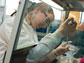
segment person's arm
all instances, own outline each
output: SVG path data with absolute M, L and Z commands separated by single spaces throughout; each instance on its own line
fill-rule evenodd
M 55 49 L 54 49 L 47 55 L 40 60 L 40 63 L 49 63 L 56 59 L 56 57 L 61 55 L 70 50 L 69 49 L 67 46 L 69 44 L 73 42 L 71 41 L 67 41 L 69 42 L 66 42 L 60 45 Z
M 62 23 L 58 30 L 55 33 L 46 35 L 40 42 L 36 47 L 32 48 L 32 50 L 30 50 L 29 54 L 28 54 L 27 59 L 26 59 L 28 63 L 38 63 L 41 60 L 41 58 L 43 58 L 44 56 L 47 55 L 48 53 L 51 52 L 52 49 L 54 49 L 59 43 L 61 39 L 63 36 L 69 36 L 69 35 L 72 35 L 76 28 L 76 25 L 77 25 L 76 22 L 70 24 L 69 22 L 72 22 L 74 20 L 71 18 L 71 19 L 67 19 L 64 23 Z M 68 24 L 69 23 L 69 24 Z
M 56 50 L 57 49 L 53 49 L 52 51 L 40 60 L 39 63 L 49 63 L 53 61 L 55 59 L 57 59 L 55 58 L 59 55 L 55 54 Z
M 47 54 L 54 48 L 58 45 L 60 41 L 63 36 L 60 32 L 56 31 L 55 33 L 58 35 L 54 36 L 54 34 L 49 34 L 47 35 L 43 38 L 42 39 L 38 45 L 33 48 L 32 47 L 32 51 L 31 49 L 28 55 L 27 58 L 28 59 L 26 59 L 28 63 L 38 63 L 41 59 L 43 57 Z

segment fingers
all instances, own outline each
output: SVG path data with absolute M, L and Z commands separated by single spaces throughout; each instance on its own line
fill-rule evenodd
M 73 21 L 69 21 L 68 24 L 71 25 L 76 24 L 76 21 L 72 20 Z
M 72 43 L 72 41 L 69 41 L 64 43 L 63 42 L 62 47 L 66 47 L 65 46 Z
M 76 30 L 76 26 L 77 26 L 76 20 L 75 22 L 73 18 L 69 18 L 71 19 L 68 19 L 63 23 L 60 25 L 59 29 L 62 33 L 64 36 L 69 36 L 73 34 L 73 32 L 77 31 Z
M 74 21 L 74 17 L 73 19 L 72 17 L 68 19 L 64 22 L 67 24 L 71 21 Z
M 74 27 L 78 26 L 77 25 L 76 21 L 74 21 L 72 26 Z
M 59 47 L 61 48 L 56 48 L 54 52 L 56 56 L 59 56 L 67 52 L 68 50 L 69 52 L 69 48 L 67 47 Z
M 64 52 L 70 51 L 69 50 L 69 48 L 68 47 L 64 47 Z
M 74 22 L 74 18 L 69 18 L 71 19 L 67 19 L 65 22 L 65 24 L 69 25 L 75 28 L 76 28 L 77 24 L 75 20 Z
M 73 42 L 71 41 L 66 42 L 69 44 L 70 44 Z

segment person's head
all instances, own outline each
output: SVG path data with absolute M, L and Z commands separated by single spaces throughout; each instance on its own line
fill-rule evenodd
M 28 14 L 25 15 L 28 16 L 29 16 L 30 21 L 33 28 L 43 28 L 47 26 L 45 25 L 47 25 L 51 22 L 52 22 L 54 18 L 54 14 L 52 8 L 48 5 L 42 2 L 41 3 L 37 3 L 33 5 L 29 8 L 26 10 L 28 10 Z

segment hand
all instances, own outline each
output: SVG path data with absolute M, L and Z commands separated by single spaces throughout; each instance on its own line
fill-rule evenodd
M 77 26 L 76 20 L 75 22 L 73 18 L 70 18 L 68 19 L 61 24 L 58 30 L 65 36 L 69 36 L 73 34 L 73 32 L 77 31 L 76 30 L 76 24 Z
M 72 43 L 72 41 L 68 41 L 68 42 L 62 44 L 55 49 L 54 52 L 56 56 L 59 56 L 63 54 L 68 51 L 69 51 L 69 48 L 66 46 L 71 43 Z

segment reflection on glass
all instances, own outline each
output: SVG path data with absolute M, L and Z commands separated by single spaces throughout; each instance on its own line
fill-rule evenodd
M 60 26 L 62 19 L 59 20 L 57 20 L 56 19 L 53 21 L 54 18 L 54 16 L 53 16 L 53 10 L 49 7 L 49 8 L 46 8 L 45 5 L 42 4 L 42 6 L 40 7 L 41 3 L 40 4 L 38 4 L 34 2 L 30 2 L 28 1 L 28 4 L 26 6 L 25 16 L 24 16 L 23 23 L 22 23 L 22 28 L 21 28 L 20 36 L 18 41 L 17 48 L 16 48 L 16 51 L 14 51 L 12 56 L 12 62 L 14 62 L 14 63 L 25 63 L 26 60 L 26 57 L 29 62 L 29 59 L 33 59 L 33 61 L 41 61 L 39 60 L 39 57 L 41 60 L 42 54 L 43 56 L 49 53 L 50 49 L 48 48 L 46 49 L 44 45 L 49 44 L 47 42 L 50 42 L 48 41 L 49 39 L 52 39 L 52 36 L 49 39 L 47 38 L 44 40 L 43 41 L 41 39 L 47 34 L 47 31 L 51 33 L 55 32 L 57 28 L 58 30 L 59 26 Z M 84 33 L 83 30 L 81 30 L 81 29 L 83 25 L 81 25 L 79 26 L 79 24 L 78 25 L 77 31 L 74 34 L 73 36 L 68 37 L 68 40 L 70 40 L 74 42 L 72 43 L 74 46 L 76 46 L 82 49 L 82 47 L 84 46 L 83 40 L 84 42 L 83 33 Z M 40 40 L 42 41 L 42 43 L 44 43 L 44 45 L 42 44 L 41 45 L 36 45 L 39 44 Z M 59 45 L 58 41 L 59 42 L 59 39 L 60 37 L 55 40 L 58 40 L 57 44 L 55 45 L 57 47 L 57 45 Z M 66 42 L 67 40 L 66 39 L 66 37 L 62 41 L 62 42 Z M 41 49 L 39 49 L 41 46 L 44 46 L 42 50 Z M 49 45 L 48 47 L 51 47 L 52 44 Z M 35 57 L 38 58 L 38 59 L 35 60 Z M 47 22 L 48 24 L 51 24 L 47 26 Z M 52 40 L 51 41 L 53 42 L 54 41 L 54 39 Z M 29 53 L 29 50 L 31 50 L 30 53 Z M 36 54 L 36 52 L 39 54 L 35 55 Z M 76 57 L 74 54 L 73 57 Z M 72 17 L 73 15 L 70 14 Z M 48 40 L 46 41 L 46 39 L 48 39 Z M 39 52 L 38 52 L 38 49 L 39 49 Z M 51 48 L 52 49 L 52 48 L 55 48 L 53 47 Z M 31 49 L 32 47 L 33 49 Z M 83 52 L 81 52 L 82 54 Z M 30 54 L 28 55 L 28 53 Z M 78 17 L 79 18 L 79 16 Z M 79 19 L 78 20 L 79 21 Z M 57 23 L 55 24 L 55 23 Z M 67 33 L 69 33 L 67 32 Z M 43 51 L 41 52 L 41 51 Z M 69 55 L 71 55 L 69 54 Z M 37 5 L 36 4 L 37 4 Z M 49 12 L 50 12 L 50 13 Z M 73 13 L 74 13 L 74 12 Z M 76 20 L 77 21 L 77 20 Z M 49 22 L 50 21 L 50 22 Z M 53 21 L 53 22 L 52 21 Z M 49 23 L 48 22 L 49 22 Z M 51 22 L 52 22 L 52 23 Z M 54 22 L 54 23 L 53 23 Z M 79 29 L 78 29 L 79 28 Z M 37 31 L 37 32 L 36 32 Z M 45 43 L 44 42 L 45 42 Z M 34 46 L 35 46 L 35 47 Z M 47 47 L 47 46 L 46 46 Z M 34 48 L 33 47 L 34 47 Z M 48 50 L 49 49 L 49 50 Z M 82 50 L 81 50 L 82 51 Z M 48 51 L 48 52 L 47 51 Z M 28 55 L 28 56 L 27 55 Z M 78 57 L 78 56 L 77 56 Z M 44 57 L 45 58 L 45 57 Z M 34 59 L 33 58 L 34 58 Z M 42 58 L 43 59 L 43 58 Z M 59 60 L 59 59 L 58 59 Z M 31 62 L 31 61 L 30 62 Z
M 45 36 L 47 32 L 47 28 L 51 25 L 46 25 L 49 24 L 53 21 L 54 17 L 52 8 L 50 8 L 52 7 L 48 5 L 42 2 L 43 3 L 37 3 L 29 1 L 28 2 L 26 5 L 26 9 L 25 14 L 23 21 L 21 30 L 17 46 L 15 51 L 13 52 L 12 59 L 11 61 L 15 63 L 25 63 L 26 59 L 30 49 L 38 44 L 40 42 L 37 40 L 41 40 L 41 38 Z M 42 52 L 37 52 L 38 51 L 35 51 L 39 49 L 35 49 L 39 47 L 38 46 L 35 48 L 34 47 L 34 51 L 38 53 L 40 54 L 41 53 L 42 55 Z M 31 55 L 32 57 L 34 57 L 34 55 L 35 54 L 37 54 L 32 52 L 31 51 L 30 56 L 31 54 L 30 59 L 31 57 Z M 42 31 L 42 28 L 44 30 L 45 28 L 45 31 Z M 39 33 L 40 28 L 41 30 Z M 44 53 L 46 53 L 45 51 Z M 39 32 L 36 32 L 37 31 Z M 41 56 L 40 57 L 41 59 Z

